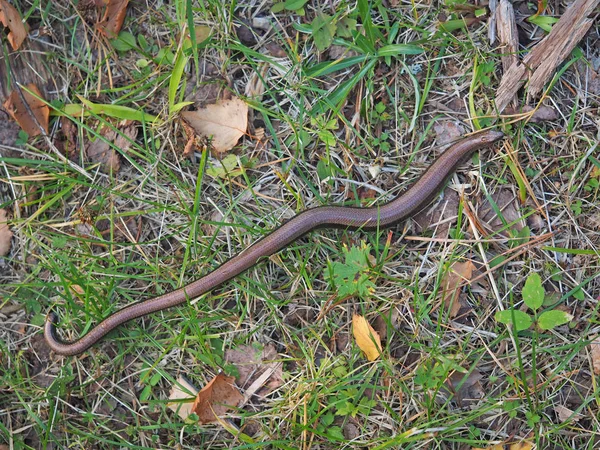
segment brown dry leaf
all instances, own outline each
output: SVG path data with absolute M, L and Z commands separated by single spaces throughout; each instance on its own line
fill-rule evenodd
M 496 206 L 492 207 L 491 203 L 487 199 L 482 203 L 477 215 L 481 218 L 481 221 L 487 231 L 494 232 L 503 229 L 500 233 L 503 236 L 510 237 L 510 231 L 505 228 L 504 223 L 508 222 L 513 224 L 511 228 L 514 231 L 521 231 L 525 223 L 519 210 L 518 198 L 512 190 L 508 188 L 500 188 L 491 194 L 491 198 Z M 502 218 L 499 217 L 497 212 L 498 208 L 502 214 Z
M 27 35 L 27 31 L 17 10 L 5 0 L 0 0 L 0 22 L 10 30 L 7 36 L 7 38 L 13 50 L 17 50 L 21 45 Z
M 237 143 L 241 136 L 245 134 L 248 123 L 248 105 L 239 98 L 235 97 L 229 100 L 221 100 L 216 103 L 194 111 L 183 112 L 182 117 L 194 130 L 198 134 L 202 137 L 212 139 L 211 146 L 217 153 L 225 152 L 233 148 Z
M 534 448 L 534 444 L 531 442 L 527 441 L 523 441 L 515 444 L 511 444 L 509 447 L 509 450 L 530 450 Z
M 434 132 L 435 130 L 438 145 L 442 146 L 450 143 L 458 139 L 465 134 L 466 131 L 463 125 L 458 120 L 454 121 L 450 120 L 444 121 L 437 121 L 434 126 Z
M 498 444 L 493 446 L 484 448 L 476 448 L 474 447 L 470 450 L 505 450 L 505 449 L 504 445 L 500 444 Z
M 113 39 L 117 37 L 120 31 L 126 15 L 126 10 L 129 0 L 108 0 L 102 20 L 95 25 L 97 29 L 110 39 Z
M 461 408 L 465 403 L 465 401 L 481 399 L 485 394 L 483 387 L 479 381 L 484 377 L 478 370 L 474 370 L 467 375 L 465 380 L 465 374 L 457 371 L 453 372 L 446 381 L 451 390 L 454 395 L 454 399 Z
M 123 121 L 118 126 L 119 132 L 108 126 L 103 126 L 99 133 L 103 138 L 97 137 L 95 141 L 89 143 L 86 147 L 86 153 L 91 162 L 100 163 L 102 171 L 106 173 L 118 172 L 121 166 L 120 156 L 113 148 L 118 148 L 123 152 L 127 151 L 137 136 L 138 130 L 136 125 L 131 121 Z
M 590 352 L 592 363 L 593 371 L 595 375 L 600 375 L 600 334 L 590 344 Z
M 265 384 L 264 388 L 260 394 L 265 395 L 279 387 L 283 383 L 282 376 L 282 367 L 280 363 L 274 361 L 277 357 L 277 352 L 274 344 L 267 344 L 261 350 L 249 345 L 243 345 L 236 348 L 225 351 L 225 361 L 235 365 L 238 371 L 238 375 L 236 378 L 237 385 L 245 389 L 251 385 L 269 369 L 275 369 Z
M 21 96 L 17 90 L 13 90 L 3 106 L 11 116 L 28 135 L 35 136 L 42 134 L 38 124 L 48 133 L 49 113 L 49 107 L 41 100 L 42 95 L 36 85 L 32 83 L 26 86 L 27 90 L 21 89 L 22 95 L 29 107 L 28 109 L 23 102 Z M 34 116 L 31 116 L 30 109 Z
M 11 246 L 11 242 L 13 235 L 12 231 L 9 228 L 7 220 L 7 214 L 5 209 L 0 209 L 0 256 L 5 256 L 9 253 Z
M 244 398 L 237 388 L 233 385 L 234 381 L 234 377 L 228 377 L 221 372 L 203 388 L 198 394 L 191 410 L 199 416 L 199 423 L 204 424 L 218 422 L 218 418 L 224 414 L 230 409 L 235 408 Z
M 569 421 L 573 421 L 576 422 L 582 419 L 584 417 L 580 414 L 576 414 L 570 409 L 562 405 L 554 405 L 554 410 L 557 416 L 558 420 L 562 423 Z
M 449 308 L 449 318 L 455 318 L 463 305 L 460 298 L 460 291 L 464 283 L 465 282 L 471 280 L 475 266 L 470 260 L 462 263 L 458 262 L 454 263 L 445 275 L 441 283 L 442 289 L 441 291 L 442 299 L 446 307 Z
M 192 408 L 194 400 L 194 396 L 198 395 L 198 390 L 182 376 L 180 376 L 173 385 L 169 395 L 169 399 L 172 402 L 167 403 L 167 407 L 176 413 L 185 421 L 192 412 Z
M 355 314 L 353 316 L 353 334 L 356 342 L 359 347 L 365 354 L 369 361 L 373 361 L 379 357 L 382 351 L 380 336 L 371 326 L 363 316 Z

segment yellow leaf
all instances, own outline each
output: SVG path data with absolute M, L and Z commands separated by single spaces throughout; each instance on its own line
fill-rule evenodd
M 524 441 L 514 444 L 509 445 L 509 450 L 530 450 L 534 448 L 534 444 L 528 441 Z
M 381 353 L 381 342 L 379 334 L 374 330 L 364 317 L 356 314 L 353 314 L 353 334 L 357 344 L 364 353 L 369 361 L 373 361 L 379 357 Z

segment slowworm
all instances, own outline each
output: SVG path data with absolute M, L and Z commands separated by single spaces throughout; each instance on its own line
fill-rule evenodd
M 181 288 L 163 295 L 130 305 L 110 315 L 79 339 L 72 342 L 64 342 L 57 336 L 56 327 L 59 319 L 56 313 L 49 312 L 44 327 L 44 335 L 48 344 L 56 353 L 64 355 L 75 355 L 85 351 L 117 327 L 133 319 L 178 305 L 204 294 L 242 273 L 259 262 L 259 260 L 277 252 L 307 233 L 317 228 L 380 229 L 392 226 L 423 209 L 441 189 L 447 180 L 454 172 L 474 151 L 498 141 L 503 137 L 503 133 L 498 131 L 485 131 L 462 139 L 444 151 L 409 189 L 390 202 L 377 206 L 362 208 L 335 206 L 322 206 L 303 211 L 262 238 L 203 277 Z

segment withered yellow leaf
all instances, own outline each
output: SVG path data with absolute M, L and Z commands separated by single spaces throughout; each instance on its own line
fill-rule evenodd
M 379 357 L 382 351 L 380 336 L 371 326 L 363 316 L 355 314 L 353 316 L 353 334 L 357 344 L 364 353 L 369 361 L 373 361 Z
M 533 443 L 525 440 L 525 441 L 520 442 L 515 444 L 511 444 L 509 447 L 509 450 L 529 450 L 533 449 L 534 445 Z

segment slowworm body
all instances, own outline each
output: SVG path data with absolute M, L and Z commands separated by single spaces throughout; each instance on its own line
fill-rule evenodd
M 112 330 L 128 321 L 181 304 L 208 292 L 250 268 L 262 259 L 279 251 L 300 237 L 317 228 L 382 229 L 397 224 L 423 209 L 441 189 L 452 174 L 473 152 L 497 141 L 503 137 L 503 133 L 498 131 L 487 131 L 472 135 L 457 142 L 442 153 L 410 188 L 396 198 L 385 204 L 364 208 L 337 206 L 320 206 L 300 213 L 203 277 L 175 291 L 125 307 L 109 316 L 76 341 L 64 342 L 57 336 L 56 329 L 59 317 L 53 311 L 48 314 L 44 327 L 44 335 L 49 346 L 57 353 L 64 355 L 75 355 L 83 352 L 96 343 Z

